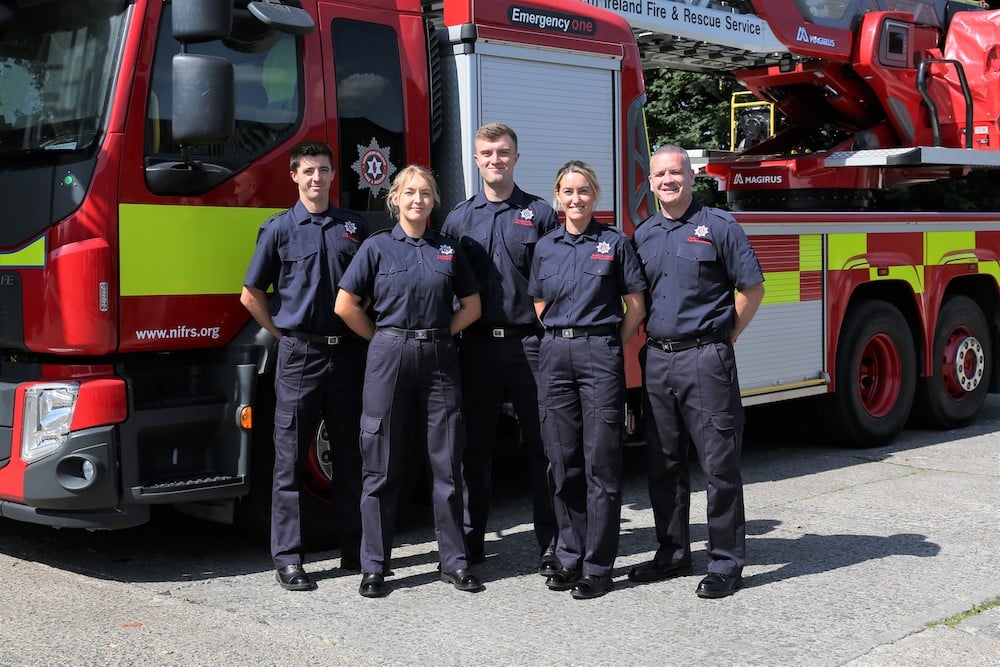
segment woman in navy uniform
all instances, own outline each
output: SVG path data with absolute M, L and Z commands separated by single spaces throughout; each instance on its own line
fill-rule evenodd
M 414 165 L 403 168 L 394 179 L 386 200 L 391 215 L 399 220 L 391 230 L 371 236 L 362 246 L 341 281 L 334 311 L 359 335 L 370 341 L 362 400 L 361 443 L 363 463 L 361 575 L 360 594 L 368 598 L 385 595 L 384 577 L 388 575 L 394 526 L 401 484 L 407 474 L 405 450 L 414 425 L 425 425 L 427 454 L 432 477 L 432 500 L 442 580 L 466 592 L 483 588 L 469 568 L 464 544 L 461 463 L 465 440 L 458 354 L 453 337 L 481 315 L 478 285 L 468 261 L 456 240 L 428 228 L 428 218 L 439 197 L 435 180 L 428 170 Z M 370 305 L 374 323 L 365 310 Z
M 625 387 L 623 347 L 636 333 L 645 313 L 644 294 L 646 283 L 629 239 L 616 228 L 598 223 L 592 213 L 601 193 L 593 167 L 580 161 L 570 161 L 558 171 L 555 183 L 555 197 L 567 216 L 564 227 L 550 232 L 537 243 L 528 287 L 539 319 L 545 328 L 539 355 L 539 409 L 543 438 L 552 468 L 555 487 L 554 503 L 558 528 L 557 553 L 561 566 L 545 583 L 552 590 L 571 590 L 573 598 L 586 599 L 602 596 L 612 587 L 611 575 L 618 548 L 621 503 L 622 433 Z

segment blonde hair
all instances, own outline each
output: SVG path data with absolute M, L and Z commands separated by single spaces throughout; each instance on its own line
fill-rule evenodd
M 431 172 L 427 169 L 418 165 L 408 165 L 400 170 L 393 179 L 392 183 L 386 197 L 386 208 L 392 218 L 398 218 L 399 212 L 399 208 L 394 200 L 398 200 L 399 193 L 407 183 L 417 176 L 423 177 L 429 184 L 431 188 L 435 205 L 436 206 L 440 204 L 440 197 L 436 180 Z
M 601 190 L 595 171 L 592 166 L 585 162 L 577 160 L 571 160 L 563 165 L 557 172 L 554 185 L 554 193 L 558 195 L 559 190 L 562 179 L 569 173 L 578 173 L 584 176 L 594 194 L 594 202 L 599 201 Z

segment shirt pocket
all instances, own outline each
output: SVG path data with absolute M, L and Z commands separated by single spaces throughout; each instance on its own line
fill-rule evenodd
M 514 267 L 526 274 L 530 267 L 530 262 L 533 250 L 539 239 L 538 231 L 534 226 L 520 225 L 513 223 L 504 236 L 504 242 L 509 256 Z
M 297 284 L 310 280 L 319 259 L 319 245 L 312 241 L 302 241 L 293 244 L 289 244 L 278 248 L 278 254 L 282 264 L 282 275 L 280 279 L 283 287 L 287 287 L 293 283 Z
M 601 260 L 591 259 L 583 266 L 583 272 L 588 275 L 603 278 L 612 274 L 612 266 L 614 262 L 610 260 Z
M 381 291 L 388 294 L 399 295 L 409 292 L 409 279 L 408 268 L 404 265 L 394 265 L 392 266 L 383 266 L 378 269 L 374 291 L 377 293 Z
M 712 243 L 690 242 L 681 242 L 677 248 L 677 255 L 679 259 L 677 263 L 678 280 L 681 285 L 689 287 L 697 287 L 703 278 L 710 275 L 711 270 L 718 257 L 716 248 Z
M 557 261 L 549 259 L 542 259 L 535 273 L 534 277 L 539 294 L 533 295 L 548 303 L 558 294 L 560 281 L 560 267 Z

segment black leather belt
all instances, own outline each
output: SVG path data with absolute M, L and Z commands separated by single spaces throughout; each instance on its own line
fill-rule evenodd
M 546 329 L 546 332 L 556 337 L 569 338 L 583 338 L 593 336 L 615 335 L 619 333 L 619 326 L 615 325 L 599 325 L 597 326 L 563 327 L 555 327 Z
M 291 337 L 309 342 L 331 346 L 338 345 L 346 339 L 346 335 L 323 335 L 313 334 L 297 330 L 282 330 L 282 333 Z
M 532 325 L 512 325 L 514 326 L 494 327 L 478 327 L 467 329 L 466 333 L 473 335 L 477 335 L 488 336 L 494 338 L 508 338 L 515 337 L 519 338 L 526 335 L 537 334 L 541 332 L 540 327 Z
M 727 334 L 713 332 L 703 336 L 680 340 L 656 338 L 647 338 L 647 345 L 661 350 L 667 352 L 676 352 L 701 347 L 706 345 L 724 341 L 728 338 Z
M 451 335 L 448 327 L 433 329 L 405 329 L 394 327 L 379 327 L 377 331 L 406 339 L 432 341 Z

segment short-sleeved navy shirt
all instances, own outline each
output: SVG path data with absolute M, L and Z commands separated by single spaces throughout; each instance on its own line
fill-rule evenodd
M 388 326 L 409 329 L 435 329 L 449 326 L 454 312 L 454 300 L 477 294 L 479 287 L 471 266 L 456 239 L 428 228 L 422 238 L 414 239 L 407 236 L 398 222 L 389 232 L 374 234 L 363 243 L 356 257 L 340 282 L 341 288 L 363 298 L 370 298 L 376 327 Z
M 483 312 L 482 323 L 488 326 L 508 326 L 535 325 L 536 319 L 532 300 L 527 291 L 532 258 L 538 240 L 559 225 L 558 218 L 552 208 L 541 198 L 526 193 L 515 186 L 511 196 L 503 202 L 490 202 L 482 192 L 459 204 L 448 214 L 442 227 L 444 233 L 459 239 L 473 267 L 480 285 Z
M 273 285 L 277 296 L 272 315 L 275 326 L 281 329 L 298 330 L 320 335 L 340 335 L 348 332 L 348 328 L 333 311 L 333 305 L 342 275 L 368 234 L 368 229 L 363 217 L 352 212 L 331 207 L 321 214 L 310 214 L 300 200 L 294 207 L 269 219 L 260 229 L 256 246 L 244 280 L 245 285 L 265 290 Z
M 646 284 L 637 258 L 628 238 L 615 227 L 601 224 L 592 218 L 585 232 L 578 236 L 569 233 L 565 227 L 554 230 L 542 238 L 536 247 L 529 284 L 529 295 L 546 303 L 541 319 L 546 327 L 573 327 L 618 324 L 623 320 L 624 310 L 621 296 L 645 290 Z
M 731 330 L 735 314 L 734 290 L 742 290 L 763 282 L 764 278 L 757 258 L 742 228 L 731 215 L 722 210 L 704 206 L 695 200 L 679 220 L 668 219 L 660 211 L 644 221 L 635 231 L 634 243 L 648 283 L 646 333 L 653 338 L 685 339 L 715 332 L 726 334 Z

